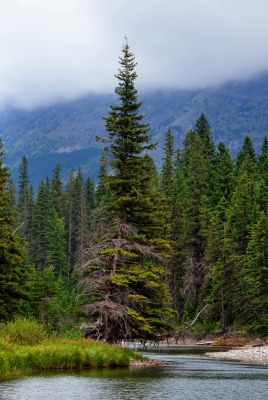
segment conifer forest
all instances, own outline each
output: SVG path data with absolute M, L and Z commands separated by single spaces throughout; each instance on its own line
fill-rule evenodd
M 250 137 L 246 137 L 234 159 L 223 142 L 216 147 L 210 125 L 205 115 L 201 114 L 193 130 L 186 132 L 182 148 L 176 148 L 174 136 L 170 128 L 165 134 L 162 164 L 159 172 L 151 155 L 158 144 L 154 141 L 145 117 L 140 111 L 136 82 L 135 59 L 127 41 L 122 48 L 115 92 L 117 99 L 104 116 L 107 136 L 97 138 L 103 145 L 97 182 L 83 175 L 82 169 L 70 171 L 67 182 L 62 181 L 60 164 L 55 165 L 53 174 L 40 183 L 38 189 L 34 192 L 28 170 L 27 155 L 23 157 L 19 166 L 19 181 L 16 189 L 5 163 L 4 145 L 0 143 L 0 322 L 6 322 L 20 316 L 35 319 L 56 332 L 79 329 L 88 337 L 104 339 L 110 342 L 133 339 L 148 340 L 161 340 L 190 325 L 193 332 L 225 332 L 229 330 L 260 336 L 268 335 L 268 138 L 264 137 L 260 153 L 256 153 Z

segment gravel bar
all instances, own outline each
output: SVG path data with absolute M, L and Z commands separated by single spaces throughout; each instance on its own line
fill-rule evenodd
M 242 361 L 248 363 L 257 364 L 268 365 L 268 346 L 263 346 L 261 347 L 251 347 L 235 349 L 230 350 L 225 352 L 226 351 L 220 352 L 210 352 L 206 353 L 207 356 L 219 359 L 232 360 Z

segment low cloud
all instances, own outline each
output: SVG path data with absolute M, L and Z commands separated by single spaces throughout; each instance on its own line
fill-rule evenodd
M 77 98 L 90 92 L 105 93 L 112 92 L 116 82 L 114 76 L 118 67 L 118 60 L 126 34 L 138 64 L 137 70 L 139 75 L 137 83 L 139 89 L 180 88 L 191 88 L 219 84 L 232 79 L 243 79 L 268 69 L 268 56 L 266 41 L 268 34 L 268 26 L 267 22 L 268 4 L 265 0 L 250 1 L 246 0 L 164 0 L 137 0 L 133 2 L 122 0 L 48 0 L 41 2 L 34 0 L 0 0 L 0 106 L 13 106 L 28 109 L 59 101 Z

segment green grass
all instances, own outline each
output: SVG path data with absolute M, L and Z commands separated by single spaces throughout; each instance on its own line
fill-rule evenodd
M 75 339 L 71 340 L 65 339 L 54 339 L 48 340 L 36 345 L 26 345 L 12 344 L 2 339 L 0 342 L 0 377 L 23 375 L 24 372 L 44 370 L 96 368 L 119 367 L 125 367 L 129 366 L 131 359 L 140 359 L 143 357 L 128 349 L 121 348 L 115 345 L 111 345 L 102 342 L 90 341 L 86 339 Z
M 35 321 L 23 320 L 18 320 L 12 323 L 9 323 L 0 327 L 0 378 L 14 376 L 19 376 L 32 371 L 65 369 L 66 370 L 71 369 L 121 367 L 127 367 L 132 359 L 142 359 L 142 356 L 128 349 L 102 342 L 79 338 L 75 339 L 59 338 L 48 338 L 42 326 Z

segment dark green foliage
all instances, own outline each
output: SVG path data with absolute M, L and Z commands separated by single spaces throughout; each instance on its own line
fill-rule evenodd
M 109 154 L 111 158 L 112 173 L 107 175 L 106 163 L 102 162 L 100 174 L 100 184 L 97 190 L 99 204 L 103 207 L 96 210 L 98 222 L 88 250 L 87 262 L 80 269 L 80 285 L 85 302 L 83 312 L 89 319 L 88 335 L 98 337 L 102 337 L 110 341 L 131 338 L 158 340 L 171 332 L 174 313 L 170 306 L 171 300 L 165 278 L 168 273 L 163 255 L 169 251 L 170 247 L 161 234 L 164 230 L 162 214 L 162 207 L 157 174 L 152 158 L 143 153 L 147 150 L 153 149 L 156 145 L 150 144 L 149 126 L 143 122 L 144 116 L 138 113 L 142 103 L 137 101 L 137 91 L 134 85 L 136 77 L 134 57 L 130 52 L 127 41 L 122 50 L 123 55 L 120 59 L 120 68 L 117 77 L 119 83 L 115 90 L 120 104 L 112 107 L 106 120 L 106 129 L 109 134 L 110 143 Z
M 246 253 L 246 262 L 243 271 L 242 282 L 243 286 L 242 301 L 242 311 L 239 317 L 239 321 L 249 327 L 251 332 L 258 332 L 264 336 L 267 334 L 268 318 L 268 289 L 267 285 L 268 275 L 268 218 L 263 211 L 259 215 L 257 222 L 252 227 Z
M 33 219 L 33 236 L 31 250 L 30 259 L 35 265 L 38 269 L 43 269 L 46 265 L 47 243 L 47 219 L 51 204 L 50 201 L 49 190 L 46 185 L 45 182 L 41 182 L 38 191 L 35 203 Z
M 165 137 L 165 141 L 164 146 L 165 156 L 163 160 L 161 174 L 161 188 L 167 198 L 171 201 L 173 196 L 174 188 L 174 181 L 173 183 L 175 166 L 174 157 L 175 152 L 174 145 L 175 147 L 174 140 L 174 135 L 173 135 L 171 130 L 170 129 L 166 132 Z
M 217 159 L 216 157 L 215 170 L 216 174 L 215 179 L 215 192 L 214 197 L 216 200 L 217 204 L 223 196 L 226 199 L 230 199 L 231 194 L 234 187 L 234 168 L 233 161 L 230 155 L 229 149 L 221 142 L 218 146 Z
M 193 330 L 201 332 L 220 326 L 223 331 L 229 328 L 242 329 L 265 336 L 268 328 L 267 258 L 268 234 L 268 138 L 264 138 L 261 153 L 257 156 L 250 137 L 246 137 L 241 150 L 233 161 L 227 147 L 221 142 L 216 151 L 210 126 L 203 112 L 193 129 L 186 134 L 183 150 L 175 149 L 173 133 L 169 128 L 165 135 L 163 164 L 159 176 L 152 157 L 146 152 L 155 148 L 151 141 L 149 127 L 140 111 L 142 103 L 137 99 L 135 61 L 126 40 L 122 53 L 115 91 L 118 103 L 112 106 L 105 120 L 109 140 L 100 158 L 99 180 L 96 186 L 90 177 L 85 180 L 81 168 L 71 171 L 65 187 L 61 175 L 61 166 L 57 164 L 51 176 L 41 183 L 35 197 L 29 179 L 27 158 L 23 156 L 19 169 L 19 190 L 17 204 L 12 183 L 0 155 L 0 316 L 2 320 L 12 318 L 16 313 L 27 314 L 43 321 L 52 330 L 62 330 L 64 326 L 76 322 L 79 307 L 77 296 L 83 304 L 82 311 L 88 323 L 85 329 L 88 335 L 114 341 L 124 338 L 134 338 L 159 340 L 172 332 L 175 310 L 179 323 L 190 324 L 199 313 L 198 324 Z M 27 242 L 29 260 L 25 260 L 23 244 L 16 234 L 21 235 Z M 27 281 L 26 271 L 34 270 L 34 275 Z M 80 293 L 76 293 L 78 282 Z
M 10 192 L 7 188 L 10 182 L 8 170 L 3 164 L 4 154 L 2 147 L 2 142 L 0 138 L 0 320 L 10 320 L 20 309 L 22 301 L 26 296 L 25 289 L 25 282 L 28 277 L 27 265 L 25 261 L 25 257 L 23 247 L 23 243 L 15 233 L 15 225 L 14 210 L 11 197 Z
M 256 163 L 256 157 L 255 152 L 252 141 L 251 140 L 249 136 L 246 136 L 242 148 L 238 153 L 236 159 L 236 165 L 235 163 L 236 168 L 236 172 L 239 173 L 240 168 L 248 161 L 249 162 L 253 165 Z
M 151 138 L 148 124 L 143 123 L 144 116 L 138 113 L 142 103 L 137 100 L 137 91 L 134 84 L 137 77 L 135 70 L 136 65 L 133 54 L 130 52 L 127 40 L 122 50 L 122 56 L 119 61 L 120 65 L 119 72 L 116 76 L 119 82 L 115 90 L 119 100 L 119 105 L 113 106 L 112 105 L 108 117 L 104 118 L 106 122 L 106 127 L 111 143 L 110 148 L 112 155 L 112 163 L 113 175 L 109 176 L 108 186 L 112 193 L 112 196 L 110 200 L 112 209 L 119 213 L 121 219 L 131 223 L 137 222 L 137 215 L 146 204 L 143 191 L 146 177 L 146 164 L 144 160 L 141 156 L 144 151 L 153 149 L 156 145 L 148 143 Z
M 64 222 L 63 218 L 59 218 L 57 213 L 54 207 L 48 210 L 47 219 L 47 225 L 45 233 L 46 239 L 46 266 L 53 268 L 57 277 L 60 275 L 66 276 L 68 273 L 68 261 L 66 251 L 66 235 Z
M 51 202 L 56 211 L 59 216 L 62 216 L 63 193 L 61 174 L 61 168 L 60 164 L 57 164 L 53 173 L 51 181 Z

